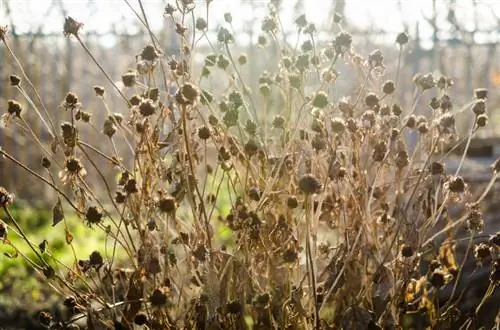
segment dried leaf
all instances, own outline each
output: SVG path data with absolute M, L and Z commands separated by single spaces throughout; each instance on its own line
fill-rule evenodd
M 57 153 L 58 145 L 57 139 L 54 138 L 51 143 L 51 151 L 55 154 Z
M 45 238 L 39 245 L 39 246 L 41 253 L 44 253 L 46 250 L 48 243 L 48 242 Z
M 53 210 L 53 222 L 52 226 L 55 226 L 64 219 L 64 212 L 62 206 L 61 200 L 58 197 L 57 203 L 54 205 Z

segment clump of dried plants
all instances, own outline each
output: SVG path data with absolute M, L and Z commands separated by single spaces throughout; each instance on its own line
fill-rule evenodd
M 498 176 L 499 163 L 494 163 L 489 185 L 477 199 L 458 170 L 448 174 L 441 151 L 450 144 L 467 141 L 487 123 L 487 90 L 478 89 L 468 105 L 452 107 L 452 79 L 423 73 L 414 77 L 416 100 L 412 109 L 396 103 L 401 61 L 396 64 L 394 77 L 387 77 L 383 53 L 378 49 L 366 55 L 355 53 L 352 35 L 342 29 L 342 17 L 335 15 L 338 32 L 328 44 L 317 42 L 315 25 L 303 15 L 294 20 L 299 34 L 306 40 L 301 44 L 285 44 L 280 38 L 281 19 L 271 3 L 257 45 L 279 49 L 275 72 L 261 72 L 257 91 L 251 91 L 241 73 L 254 59 L 247 55 L 235 56 L 232 47 L 237 37 L 232 31 L 230 13 L 224 16 L 227 24 L 220 27 L 210 53 L 199 68 L 194 61 L 198 42 L 207 38 L 211 0 L 201 4 L 207 17 L 196 17 L 195 2 L 186 0 L 166 5 L 164 18 L 172 21 L 181 44 L 181 56 L 165 55 L 141 11 L 137 13 L 152 39 L 135 57 L 137 66 L 123 74 L 121 88 L 96 59 L 80 34 L 83 24 L 68 16 L 64 24 L 64 35 L 77 41 L 104 76 L 102 84 L 90 87 L 108 115 L 106 121 L 96 124 L 76 91 L 69 91 L 60 107 L 67 119 L 56 123 L 19 62 L 19 75 L 10 76 L 11 87 L 21 91 L 19 100 L 10 100 L 2 118 L 6 128 L 17 124 L 38 147 L 45 172 L 38 173 L 15 159 L 7 149 L 1 155 L 58 192 L 53 209 L 54 228 L 59 229 L 75 256 L 73 264 L 64 264 L 51 254 L 50 242 L 31 242 L 8 210 L 15 197 L 4 188 L 0 189 L 0 203 L 9 219 L 0 223 L 0 239 L 18 251 L 23 250 L 9 241 L 11 235 L 21 235 L 34 254 L 22 256 L 60 296 L 68 317 L 61 320 L 46 312 L 39 315 L 42 324 L 51 329 L 101 328 L 122 329 L 142 328 L 157 329 L 453 329 L 459 321 L 470 325 L 499 282 L 499 235 L 476 246 L 471 238 L 481 235 L 485 222 L 480 205 Z M 466 229 L 470 238 L 470 253 L 489 274 L 489 288 L 468 313 L 461 309 L 462 292 L 456 283 L 465 275 L 454 251 L 456 232 Z M 69 211 L 78 215 L 82 223 L 106 234 L 102 249 L 82 258 L 65 221 Z M 355 69 L 363 79 L 356 90 L 345 96 L 335 95 L 339 61 Z M 34 111 L 53 141 L 41 141 L 25 119 L 25 111 Z M 466 137 L 456 136 L 455 120 L 458 115 L 470 117 L 475 125 Z M 89 124 L 102 137 L 102 145 L 90 145 L 81 131 Z M 108 109 L 105 100 L 114 93 L 123 100 L 124 112 Z M 423 116 L 417 113 L 421 95 L 434 95 Z M 403 54 L 410 37 L 401 32 L 393 45 Z M 1 28 L 0 39 L 15 61 L 15 50 L 10 47 L 7 28 Z M 93 172 L 101 182 L 90 186 L 85 177 Z M 445 302 L 440 298 L 443 291 L 452 289 Z M 418 142 L 409 147 L 409 136 Z

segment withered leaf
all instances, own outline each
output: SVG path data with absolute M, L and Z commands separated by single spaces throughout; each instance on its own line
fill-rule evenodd
M 39 246 L 41 253 L 44 253 L 46 250 L 48 243 L 48 242 L 45 238 L 39 245 Z
M 64 216 L 64 212 L 62 206 L 61 199 L 60 201 L 59 197 L 56 203 L 53 208 L 53 222 L 52 226 L 56 226 L 57 224 L 63 220 Z

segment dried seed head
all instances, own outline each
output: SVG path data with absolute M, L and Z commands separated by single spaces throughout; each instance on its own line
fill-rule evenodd
M 299 179 L 298 185 L 301 191 L 307 194 L 311 194 L 318 193 L 322 189 L 322 185 L 321 184 L 317 178 L 311 174 L 306 174 Z
M 69 16 L 65 18 L 65 21 L 63 29 L 63 35 L 67 37 L 71 35 L 78 36 L 78 33 L 83 24 L 73 19 L 73 18 Z
M 451 109 L 452 109 L 453 105 L 450 96 L 446 94 L 445 94 L 440 98 L 439 102 L 439 106 L 443 111 L 447 111 Z
M 332 132 L 337 133 L 339 134 L 344 132 L 346 128 L 346 124 L 344 120 L 342 118 L 338 118 L 338 117 L 336 118 L 332 118 L 331 121 L 331 126 Z
M 83 167 L 79 159 L 72 157 L 71 157 L 67 159 L 65 165 L 66 169 L 69 173 L 76 174 L 80 173 L 82 171 Z
M 365 98 L 365 103 L 368 107 L 373 109 L 374 107 L 379 105 L 379 100 L 378 96 L 374 93 L 368 93 Z
M 143 60 L 149 61 L 153 61 L 157 60 L 161 53 L 157 51 L 153 45 L 148 45 L 144 47 L 140 55 Z
M 396 116 L 400 116 L 403 111 L 401 107 L 397 104 L 393 104 L 392 109 L 392 113 Z
M 139 191 L 137 181 L 134 179 L 132 178 L 127 181 L 123 188 L 126 193 L 129 194 L 137 193 Z
M 483 264 L 484 260 L 492 255 L 493 252 L 490 246 L 484 243 L 481 243 L 474 246 L 474 256 L 478 264 Z
M 352 40 L 352 35 L 346 32 L 340 32 L 336 37 L 334 42 L 335 52 L 341 55 L 351 50 Z
M 486 111 L 486 103 L 484 99 L 478 99 L 475 103 L 472 108 L 473 113 L 476 115 L 480 115 L 485 113 Z
M 241 54 L 238 58 L 238 62 L 240 65 L 244 65 L 246 64 L 248 60 L 248 56 L 245 54 Z
M 413 114 L 409 116 L 406 121 L 406 127 L 411 128 L 411 129 L 415 128 L 417 123 L 416 116 Z
M 125 87 L 133 87 L 136 83 L 136 72 L 134 71 L 129 71 L 123 75 L 122 76 L 122 81 Z
M 387 80 L 383 85 L 382 90 L 384 94 L 392 94 L 395 90 L 395 83 L 391 80 Z
M 274 128 L 281 129 L 283 129 L 285 124 L 285 120 L 283 116 L 278 115 L 274 117 L 273 120 L 272 124 Z
M 376 122 L 376 117 L 377 119 L 376 113 L 372 110 L 366 110 L 361 116 L 361 121 L 363 126 L 367 128 L 371 128 L 375 126 Z
M 476 122 L 477 127 L 481 128 L 486 126 L 488 122 L 488 116 L 486 114 L 482 114 L 478 116 L 477 115 Z
M 259 150 L 260 149 L 260 145 L 258 141 L 252 138 L 244 145 L 245 154 L 250 157 L 251 157 L 256 154 Z
M 452 177 L 448 182 L 448 187 L 452 193 L 461 193 L 465 192 L 466 188 L 466 184 L 464 180 L 461 176 L 456 176 L 458 177 Z
M 323 91 L 319 91 L 318 93 L 314 95 L 311 102 L 312 106 L 317 108 L 322 109 L 328 106 L 329 102 L 328 103 L 328 98 L 327 94 Z
M 405 32 L 401 32 L 403 33 L 399 33 L 396 38 L 396 43 L 397 43 L 401 46 L 405 45 L 409 41 L 409 37 L 407 33 Z
M 8 113 L 13 116 L 18 117 L 20 117 L 20 114 L 22 110 L 21 104 L 14 100 L 9 100 L 8 103 Z
M 173 196 L 162 196 L 158 202 L 158 208 L 159 208 L 161 212 L 167 213 L 171 213 L 175 212 L 176 208 L 176 204 L 175 200 Z
M 409 165 L 409 158 L 408 154 L 406 150 L 400 150 L 402 151 L 398 151 L 396 158 L 396 166 L 400 169 L 401 169 Z
M 439 162 L 432 162 L 430 165 L 430 171 L 432 175 L 440 175 L 444 174 L 445 171 L 444 164 Z
M 195 28 L 199 31 L 204 31 L 208 26 L 207 22 L 204 18 L 200 17 L 196 19 Z
M 429 105 L 433 110 L 437 110 L 440 106 L 440 102 L 436 97 L 432 97 L 431 102 L 430 100 Z
M 124 203 L 126 200 L 126 195 L 123 193 L 119 191 L 117 191 L 115 195 L 115 202 L 119 204 Z
M 186 84 L 182 85 L 180 91 L 183 98 L 189 104 L 193 104 L 199 95 L 199 91 L 198 90 L 193 84 L 189 83 L 184 83 Z
M 294 196 L 289 196 L 287 199 L 287 205 L 290 209 L 294 209 L 298 207 L 298 201 L 296 197 Z
M 474 90 L 475 97 L 479 99 L 483 99 L 483 100 L 487 98 L 488 90 L 485 88 L 478 88 Z
M 158 288 L 154 290 L 149 299 L 153 307 L 162 307 L 166 305 L 167 303 L 167 294 L 170 290 L 167 288 L 161 287 L 163 288 Z
M 97 224 L 101 222 L 102 220 L 103 215 L 100 209 L 99 210 L 96 206 L 92 206 L 88 208 L 85 216 L 87 221 L 90 223 L 88 224 Z
M 387 145 L 385 141 L 380 141 L 375 144 L 374 149 L 372 156 L 372 158 L 373 160 L 378 162 L 383 161 L 387 152 Z
M 103 134 L 104 134 L 110 138 L 116 133 L 117 129 L 114 120 L 113 120 L 109 118 L 104 122 L 103 127 L 103 131 L 102 129 Z
M 305 14 L 303 14 L 301 15 L 295 19 L 295 24 L 296 24 L 298 28 L 305 28 L 308 23 Z
M 477 206 L 473 206 L 467 216 L 467 229 L 471 232 L 476 232 L 478 233 L 483 231 L 484 227 L 484 218 L 482 213 L 478 208 Z
M 148 318 L 147 314 L 143 312 L 140 312 L 136 314 L 134 318 L 134 323 L 137 325 L 142 326 L 147 324 L 148 322 Z
M 156 105 L 154 103 L 151 99 L 145 99 L 140 103 L 139 108 L 140 113 L 145 117 L 150 116 L 154 114 L 156 109 Z
M 251 187 L 248 192 L 248 196 L 249 196 L 251 200 L 255 201 L 259 201 L 261 197 L 261 192 L 259 188 L 257 187 Z
M 18 76 L 14 75 L 10 75 L 9 77 L 10 85 L 13 86 L 19 86 L 21 81 L 21 80 Z
M 432 88 L 436 86 L 436 82 L 432 74 L 433 73 L 428 73 L 424 75 L 420 74 L 417 74 L 414 78 L 414 82 L 424 91 L 425 91 Z
M 51 314 L 49 312 L 43 311 L 39 313 L 39 320 L 42 326 L 49 328 L 53 322 L 53 318 Z
M 68 108 L 74 107 L 78 105 L 78 96 L 74 93 L 70 92 L 66 95 L 65 99 L 65 103 L 64 106 Z
M 384 58 L 384 57 L 380 49 L 376 49 L 369 54 L 368 61 L 370 67 L 375 68 L 383 68 L 384 66 L 383 62 Z
M 104 88 L 105 87 L 99 86 L 95 86 L 93 87 L 96 94 L 96 95 L 101 97 L 103 96 L 105 91 Z
M 210 138 L 211 134 L 210 128 L 206 127 L 207 126 L 203 126 L 199 128 L 198 127 L 197 134 L 198 132 L 198 137 L 203 140 L 206 140 Z
M 48 167 L 49 169 L 51 165 L 51 161 L 48 158 L 44 156 L 43 158 L 42 156 L 42 165 L 43 167 L 48 169 Z
M 429 281 L 434 287 L 439 289 L 440 288 L 445 284 L 445 274 L 441 271 L 438 269 L 436 269 L 431 275 L 429 279 Z
M 103 258 L 99 251 L 93 251 L 90 255 L 89 257 L 90 265 L 96 267 L 98 267 L 102 265 L 103 263 Z
M 401 255 L 406 258 L 408 258 L 412 256 L 413 254 L 413 250 L 411 246 L 404 244 L 401 249 Z
M 311 144 L 312 148 L 317 151 L 324 150 L 327 148 L 327 141 L 323 136 L 322 134 L 316 134 L 314 138 L 312 139 Z
M 286 250 L 285 250 L 282 255 L 283 261 L 286 263 L 294 263 L 298 258 L 298 252 L 294 249 L 290 248 Z

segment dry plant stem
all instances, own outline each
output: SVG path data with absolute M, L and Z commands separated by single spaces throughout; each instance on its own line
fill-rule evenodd
M 143 6 L 142 0 L 138 0 L 139 5 L 141 10 L 141 12 L 144 18 L 144 20 L 143 24 L 144 24 L 150 36 L 152 42 L 155 48 L 159 48 L 158 43 L 159 45 L 159 43 L 158 39 L 154 36 L 154 34 L 151 29 Z M 162 75 L 164 87 L 164 90 L 168 90 L 168 85 L 166 76 L 166 72 L 165 70 L 163 61 L 160 60 L 160 64 Z
M 312 300 L 314 308 L 314 317 L 315 329 L 319 329 L 320 325 L 319 310 L 316 302 L 317 296 L 317 291 L 316 274 L 314 261 L 313 254 L 311 248 L 310 236 L 311 224 L 312 221 L 311 216 L 312 211 L 311 208 L 311 203 L 313 202 L 310 195 L 308 194 L 305 201 L 306 205 L 306 210 L 305 208 L 306 216 L 306 231 L 305 236 L 306 242 L 306 256 L 307 272 L 309 275 L 309 283 L 312 288 Z
M 16 86 L 16 88 L 24 97 L 33 108 L 35 112 L 38 116 L 47 130 L 53 139 L 54 136 L 54 133 L 48 125 L 31 98 L 29 96 L 24 90 L 21 86 Z
M 132 106 L 131 105 L 128 99 L 118 87 L 115 83 L 103 68 L 85 44 L 81 38 L 78 34 L 74 34 L 75 37 L 83 48 L 101 71 L 109 82 L 115 89 L 122 98 L 124 99 L 128 106 Z
M 82 146 L 78 143 L 78 147 L 83 153 L 95 169 L 102 181 L 106 187 L 107 192 L 111 202 L 116 211 L 119 213 L 118 205 L 117 206 L 111 193 L 111 189 L 108 184 L 106 179 L 93 160 L 88 154 Z M 123 245 L 123 242 L 120 242 L 127 252 L 133 261 L 133 254 L 137 251 L 131 234 L 127 226 L 125 226 L 126 231 L 128 236 L 128 241 L 125 238 L 125 245 Z M 107 214 L 115 226 L 118 228 L 118 224 L 116 222 L 110 214 Z M 88 191 L 93 195 L 91 190 L 83 180 L 80 181 L 86 186 Z M 100 205 L 104 209 L 102 204 L 97 197 L 94 196 L 94 198 Z M 132 245 L 132 249 L 131 250 L 128 242 Z M 120 232 L 123 237 L 126 238 L 124 234 Z
M 87 143 L 83 141 L 79 140 L 78 142 L 80 145 L 90 149 L 105 159 L 109 161 L 112 165 L 116 166 L 120 166 L 121 168 L 126 170 L 129 171 L 127 169 L 123 167 L 124 165 L 120 163 L 117 163 L 112 157 L 108 156 L 102 152 L 98 149 Z
M 7 206 L 3 205 L 3 208 L 8 217 L 12 222 L 16 228 L 16 229 L 22 237 L 24 240 L 39 259 L 41 262 L 47 266 L 49 266 L 45 260 L 40 254 L 27 237 L 24 232 L 15 219 L 11 214 Z
M 343 275 L 343 274 L 348 261 L 349 262 L 354 253 L 361 236 L 363 232 L 364 231 L 360 229 L 351 247 L 351 249 L 349 253 L 343 263 L 342 267 L 339 272 L 335 279 L 335 280 L 325 295 L 323 299 L 323 301 L 319 309 L 318 313 L 320 313 L 324 307 L 326 303 L 327 302 L 340 279 Z
M 193 155 L 189 139 L 187 127 L 187 108 L 184 104 L 182 107 L 182 119 L 183 133 L 186 150 L 189 165 L 191 173 L 196 178 L 196 170 L 192 160 Z M 193 184 L 197 195 L 199 199 L 202 214 L 204 218 L 204 225 L 206 233 L 206 242 L 211 251 L 212 250 L 209 219 L 206 212 L 205 203 L 204 199 L 199 189 L 198 185 L 195 181 Z M 193 207 L 196 211 L 196 202 L 193 197 Z M 187 177 L 187 184 L 190 185 L 189 177 Z M 194 215 L 197 217 L 196 212 Z
M 19 118 L 24 125 L 27 131 L 28 131 L 35 142 L 44 152 L 46 154 L 49 156 L 52 156 L 52 153 L 48 151 L 42 143 L 34 132 L 31 127 L 26 121 L 23 117 L 20 116 Z M 56 164 L 59 168 L 62 168 L 61 164 L 58 161 L 58 160 L 53 157 L 54 160 Z
M 450 230 L 451 229 L 461 224 L 467 219 L 468 215 L 469 214 L 465 214 L 457 220 L 452 223 L 436 233 L 424 242 L 424 246 L 425 246 L 431 243 L 438 237 L 444 234 Z M 498 173 L 494 173 L 483 193 L 473 204 L 477 205 L 482 202 L 482 201 L 490 191 L 493 186 L 498 178 L 499 174 Z
M 17 160 L 12 156 L 4 151 L 5 150 L 0 149 L 0 154 L 1 154 L 28 172 L 35 177 L 48 185 L 66 199 L 66 200 L 75 211 L 80 214 L 83 214 L 83 211 L 79 210 L 73 203 L 69 197 L 57 187 L 57 186 L 38 174 Z
M 24 78 L 32 89 L 41 105 L 44 112 L 47 117 L 49 122 L 52 129 L 52 131 L 49 130 L 49 134 L 50 133 L 52 137 L 57 137 L 55 138 L 59 139 L 57 135 L 56 133 L 55 135 L 56 129 L 46 108 L 37 90 L 34 86 L 30 79 L 27 75 L 22 65 L 6 41 L 5 38 L 1 38 L 4 44 L 18 66 Z
M 464 258 L 458 270 L 458 273 L 456 277 L 452 292 L 450 298 L 449 297 L 447 304 L 442 308 L 444 308 L 450 304 L 452 304 L 453 298 L 455 294 L 462 272 L 463 269 L 467 260 L 468 255 L 470 250 L 471 250 L 474 238 L 474 231 L 470 236 L 468 246 L 465 252 Z

